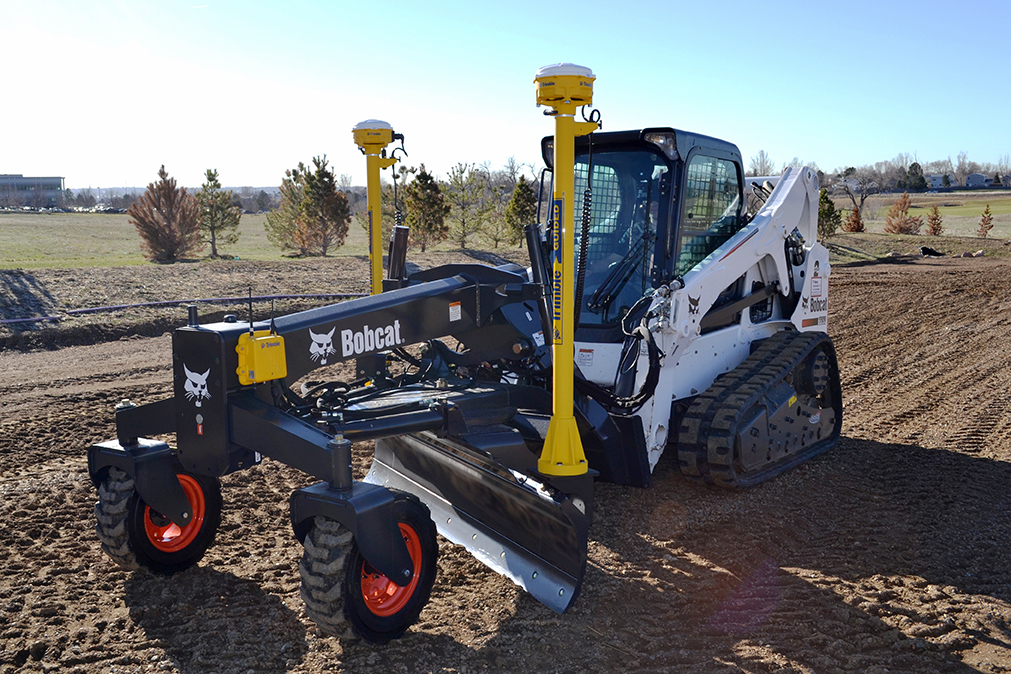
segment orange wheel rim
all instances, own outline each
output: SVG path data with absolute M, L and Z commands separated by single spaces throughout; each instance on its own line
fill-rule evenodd
M 199 484 L 193 477 L 186 475 L 177 475 L 179 481 L 190 504 L 192 515 L 191 522 L 182 528 L 168 520 L 164 525 L 155 522 L 152 514 L 160 521 L 168 519 L 151 510 L 150 506 L 145 505 L 144 516 L 145 529 L 148 539 L 155 548 L 162 552 L 171 553 L 183 550 L 195 540 L 202 527 L 206 512 L 206 504 L 203 492 Z
M 422 555 L 421 541 L 414 529 L 405 523 L 398 523 L 412 562 L 413 570 L 411 580 L 404 586 L 398 585 L 377 571 L 367 562 L 363 562 L 361 570 L 361 590 L 365 605 L 374 614 L 381 617 L 391 616 L 403 609 L 413 595 L 419 581 Z

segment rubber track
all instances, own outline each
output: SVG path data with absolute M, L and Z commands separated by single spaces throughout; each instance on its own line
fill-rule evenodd
M 740 476 L 734 467 L 734 453 L 737 430 L 745 412 L 752 408 L 766 392 L 789 375 L 816 347 L 823 346 L 830 360 L 830 395 L 838 395 L 839 378 L 834 349 L 826 333 L 801 333 L 790 330 L 784 330 L 763 341 L 753 354 L 734 370 L 717 379 L 709 389 L 697 397 L 681 421 L 678 438 L 678 458 L 681 471 L 685 476 L 730 489 L 738 489 L 753 486 L 779 475 L 812 457 L 834 446 L 838 438 L 838 431 L 822 441 L 764 467 Z M 841 405 L 836 400 L 836 432 L 841 424 Z
M 131 547 L 127 527 L 130 500 L 135 492 L 133 479 L 120 469 L 114 467 L 109 470 L 108 478 L 99 486 L 99 499 L 94 508 L 96 519 L 96 531 L 101 543 L 102 550 L 118 565 L 129 570 L 137 570 L 140 566 Z
M 299 567 L 301 582 L 300 594 L 308 615 L 323 633 L 349 640 L 355 636 L 349 620 L 345 615 L 343 589 L 344 569 L 354 543 L 353 534 L 340 523 L 322 516 L 315 516 L 313 526 L 304 541 L 304 551 Z

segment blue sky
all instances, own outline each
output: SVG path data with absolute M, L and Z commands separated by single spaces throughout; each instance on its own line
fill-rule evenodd
M 826 169 L 877 162 L 906 151 L 924 162 L 968 152 L 969 159 L 990 163 L 1011 152 L 1010 2 L 737 2 L 587 1 L 562 5 L 540 2 L 258 2 L 111 0 L 104 2 L 8 2 L 0 13 L 2 80 L 0 173 L 65 176 L 69 187 L 143 186 L 154 179 L 161 164 L 184 185 L 200 185 L 206 168 L 216 168 L 224 185 L 278 185 L 285 169 L 325 153 L 337 170 L 363 185 L 365 164 L 352 141 L 351 128 L 362 120 L 379 117 L 406 135 L 409 166 L 424 163 L 442 177 L 456 162 L 539 162 L 539 139 L 554 127 L 535 105 L 533 78 L 539 66 L 572 61 L 595 72 L 594 107 L 600 109 L 605 130 L 671 125 L 736 142 L 746 162 L 763 148 L 778 165 L 797 157 Z

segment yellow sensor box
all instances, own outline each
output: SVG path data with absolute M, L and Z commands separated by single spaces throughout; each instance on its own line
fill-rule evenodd
M 261 330 L 251 334 L 245 333 L 240 336 L 236 348 L 238 356 L 238 367 L 236 371 L 241 385 L 249 385 L 283 378 L 287 375 L 284 342 L 283 337 L 272 333 L 268 330 Z

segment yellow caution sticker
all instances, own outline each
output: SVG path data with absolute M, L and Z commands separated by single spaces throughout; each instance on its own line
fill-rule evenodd
M 791 407 L 796 403 L 798 399 L 796 395 L 792 395 L 789 401 L 789 407 Z

